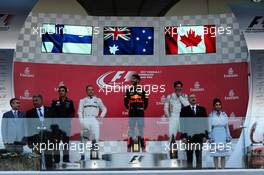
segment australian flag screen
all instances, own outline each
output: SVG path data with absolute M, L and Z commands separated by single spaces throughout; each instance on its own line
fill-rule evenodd
M 153 55 L 153 51 L 154 43 L 153 45 L 154 37 L 154 28 L 152 27 L 104 27 L 104 54 L 107 55 Z
M 77 26 L 58 24 L 44 24 L 43 26 L 42 33 L 43 31 L 42 38 L 42 52 L 55 53 L 67 53 L 86 54 L 91 54 L 92 40 L 92 27 L 88 26 Z

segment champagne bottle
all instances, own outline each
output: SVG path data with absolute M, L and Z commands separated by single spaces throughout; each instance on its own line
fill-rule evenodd
M 90 160 L 98 160 L 99 159 L 99 155 L 98 148 L 97 150 L 95 144 L 96 146 L 96 141 L 94 138 L 92 141 L 92 146 L 90 154 Z
M 174 136 L 173 134 L 171 139 L 170 146 L 170 150 L 169 155 L 170 153 L 170 159 L 177 159 L 178 157 L 178 152 L 176 148 L 177 144 L 176 146 L 176 141 Z

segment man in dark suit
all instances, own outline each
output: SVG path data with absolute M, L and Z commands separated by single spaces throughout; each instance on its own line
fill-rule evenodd
M 1 129 L 3 142 L 6 150 L 8 151 L 15 152 L 22 152 L 23 150 L 23 145 L 25 144 L 24 139 L 26 136 L 26 129 L 25 114 L 20 111 L 20 100 L 16 98 L 12 98 L 10 101 L 11 110 L 3 114 Z
M 193 151 L 195 151 L 196 159 L 196 168 L 202 168 L 202 143 L 205 142 L 205 141 L 207 137 L 207 133 L 205 130 L 205 133 L 197 133 L 191 136 L 186 133 L 182 134 L 181 139 L 182 137 L 183 142 L 187 143 L 187 145 L 196 144 L 200 145 L 198 146 L 188 146 L 190 147 L 186 150 L 187 158 L 188 168 L 192 168 L 193 158 Z M 180 116 L 181 118 L 186 117 L 191 117 L 192 119 L 192 121 L 195 125 L 195 118 L 200 119 L 204 117 L 207 117 L 207 113 L 205 108 L 196 104 L 197 100 L 196 99 L 196 95 L 194 94 L 190 94 L 188 100 L 189 98 L 189 101 L 190 105 L 186 106 L 181 109 Z M 201 130 L 203 129 L 202 127 Z
M 46 147 L 48 147 L 47 142 L 52 139 L 51 138 L 51 133 L 46 129 L 49 129 L 52 124 L 52 118 L 54 117 L 54 113 L 50 107 L 47 107 L 43 105 L 43 99 L 42 95 L 34 95 L 33 98 L 33 106 L 35 107 L 26 112 L 26 116 L 28 119 L 28 132 L 31 137 L 28 138 L 29 145 L 35 144 L 46 143 Z M 45 162 L 46 168 L 52 168 L 53 164 L 52 159 L 52 153 L 46 149 L 45 154 Z M 39 151 L 34 149 L 33 147 L 33 151 Z
M 26 112 L 26 117 L 29 118 L 37 118 L 41 120 L 39 121 L 43 121 L 43 119 L 48 118 L 52 118 L 54 117 L 54 113 L 50 107 L 47 107 L 43 105 L 43 99 L 42 95 L 34 95 L 32 99 L 33 99 L 33 105 L 35 107 L 31 109 Z

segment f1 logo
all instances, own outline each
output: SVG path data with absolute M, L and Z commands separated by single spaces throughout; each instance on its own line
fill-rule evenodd
M 3 27 L 8 27 L 10 24 L 11 19 L 12 15 L 2 14 L 0 14 L 0 25 L 1 29 Z
M 133 156 L 129 162 L 129 164 L 140 163 L 142 160 L 144 156 L 140 155 L 137 155 Z
M 127 74 L 125 75 L 123 79 L 124 79 L 124 83 L 125 82 L 129 81 L 131 76 L 134 72 L 135 71 L 129 71 L 126 73 L 126 71 L 117 71 L 115 75 L 112 79 L 111 82 L 114 82 L 118 79 L 122 78 L 123 74 L 125 73 Z
M 251 28 L 255 25 L 259 25 L 257 24 L 261 23 L 263 28 L 264 28 L 264 18 L 261 22 L 261 19 L 264 17 L 262 16 L 255 16 L 254 19 L 253 19 L 248 27 L 249 28 Z

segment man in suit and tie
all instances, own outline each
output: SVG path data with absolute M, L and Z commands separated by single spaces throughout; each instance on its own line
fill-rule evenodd
M 31 137 L 29 137 L 29 145 L 35 144 L 46 143 L 46 147 L 48 147 L 47 142 L 51 140 L 51 133 L 46 129 L 49 129 L 52 124 L 52 118 L 54 117 L 54 113 L 50 107 L 47 107 L 43 105 L 43 99 L 42 95 L 34 95 L 32 99 L 33 99 L 33 106 L 35 107 L 26 112 L 26 116 L 28 119 L 28 127 L 29 131 L 28 132 Z M 52 153 L 50 150 L 46 150 L 45 153 L 45 162 L 46 168 L 53 168 Z M 32 151 L 36 151 L 38 150 L 34 150 Z
M 6 150 L 9 151 L 19 152 L 23 152 L 24 139 L 26 136 L 26 129 L 25 115 L 20 110 L 20 100 L 16 98 L 12 98 L 10 101 L 11 110 L 3 114 L 1 129 L 3 142 Z
M 193 158 L 193 151 L 195 151 L 196 159 L 196 168 L 202 168 L 202 143 L 205 142 L 205 141 L 207 137 L 207 133 L 202 133 L 202 129 L 204 128 L 201 128 L 201 133 L 198 133 L 191 135 L 187 133 L 182 134 L 181 139 L 182 137 L 183 142 L 187 143 L 190 147 L 186 150 L 187 158 L 188 168 L 192 168 Z M 196 103 L 197 101 L 196 96 L 195 94 L 191 94 L 188 99 L 190 104 L 191 105 L 186 106 L 181 109 L 180 116 L 182 118 L 188 117 L 192 118 L 192 123 L 195 123 L 195 119 L 198 123 L 198 120 L 204 117 L 207 117 L 207 113 L 205 108 L 201 106 L 200 106 Z M 190 146 L 191 145 L 197 144 L 200 146 Z
M 33 99 L 33 104 L 34 108 L 31 109 L 26 112 L 26 117 L 29 118 L 37 118 L 41 121 L 42 121 L 46 118 L 53 118 L 53 115 L 54 113 L 50 107 L 47 107 L 43 105 L 43 99 L 42 95 L 34 95 L 32 99 Z
M 30 136 L 34 135 L 40 132 L 40 128 L 43 127 L 48 130 L 54 120 L 50 119 L 54 117 L 54 113 L 51 108 L 43 105 L 43 99 L 42 95 L 38 94 L 40 95 L 34 95 L 32 98 L 34 107 L 26 112 L 27 122 L 29 123 L 28 126 L 28 132 L 29 136 Z

